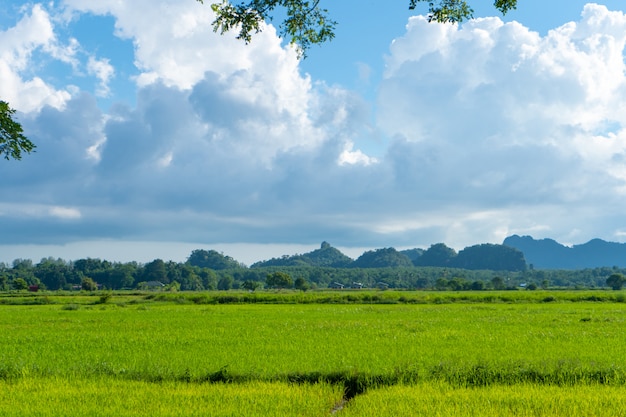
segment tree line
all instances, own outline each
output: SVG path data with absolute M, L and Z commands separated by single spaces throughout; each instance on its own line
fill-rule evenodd
M 68 261 L 62 259 L 46 258 L 35 264 L 31 260 L 15 259 L 11 265 L 0 263 L 0 291 L 36 289 L 59 290 L 87 290 L 106 289 L 110 290 L 133 289 L 183 290 L 188 291 L 275 288 L 294 288 L 302 290 L 324 288 L 385 288 L 462 291 L 466 290 L 564 288 L 601 288 L 609 286 L 618 290 L 626 280 L 622 279 L 626 270 L 615 267 L 592 268 L 581 270 L 535 270 L 530 268 L 516 271 L 481 269 L 468 269 L 449 266 L 417 266 L 413 264 L 393 267 L 352 267 L 316 266 L 305 263 L 294 265 L 259 265 L 248 267 L 214 250 L 194 250 L 185 262 L 164 261 L 159 258 L 144 264 L 133 262 L 122 263 L 90 258 Z

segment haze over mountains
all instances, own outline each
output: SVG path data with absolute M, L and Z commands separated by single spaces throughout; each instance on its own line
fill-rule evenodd
M 281 257 L 255 263 L 250 267 L 303 266 L 345 268 L 409 268 L 414 266 L 437 267 L 446 267 L 476 270 L 520 271 L 526 270 L 527 264 L 521 251 L 505 245 L 481 244 L 468 247 L 458 252 L 442 243 L 433 244 L 427 249 L 412 249 L 399 251 L 394 248 L 382 248 L 365 252 L 354 261 L 326 242 L 322 242 L 321 248 L 308 253 Z
M 626 266 L 626 244 L 606 241 L 599 239 L 593 239 L 586 243 L 570 247 L 563 245 L 552 239 L 535 239 L 530 236 L 522 236 L 514 235 L 506 238 L 502 244 L 518 249 L 523 253 L 527 263 L 536 269 L 580 269 L 600 267 Z
M 361 268 L 427 266 L 518 271 L 528 267 L 536 269 L 563 269 L 568 270 L 603 267 L 626 267 L 626 244 L 594 239 L 586 243 L 569 247 L 550 239 L 535 239 L 530 236 L 513 235 L 506 238 L 502 245 L 480 244 L 468 247 L 458 252 L 442 243 L 433 244 L 429 249 L 417 248 L 397 251 L 393 248 L 385 248 L 366 252 L 354 261 L 326 242 L 322 243 L 321 248 L 308 253 L 281 257 L 255 263 L 251 267 L 276 266 L 293 266 L 302 265 L 332 267 L 351 267 Z

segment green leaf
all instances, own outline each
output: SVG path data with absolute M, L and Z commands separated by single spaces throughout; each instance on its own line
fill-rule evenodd
M 0 101 L 0 153 L 4 158 L 8 160 L 12 158 L 18 160 L 22 158 L 22 152 L 30 153 L 37 147 L 27 138 L 23 134 L 23 130 L 21 125 L 12 118 L 16 111 L 11 108 L 7 102 Z

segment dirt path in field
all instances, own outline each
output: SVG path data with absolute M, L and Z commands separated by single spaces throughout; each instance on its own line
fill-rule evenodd
M 346 398 L 342 398 L 342 400 L 335 405 L 331 411 L 331 415 L 333 415 L 342 410 L 348 401 Z
M 363 387 L 359 387 L 358 383 L 355 381 L 344 381 L 344 394 L 342 399 L 335 405 L 331 411 L 331 415 L 335 414 L 342 410 L 352 399 L 359 395 L 364 393 L 365 391 Z

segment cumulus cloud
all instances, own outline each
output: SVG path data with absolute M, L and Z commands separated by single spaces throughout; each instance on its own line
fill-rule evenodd
M 112 0 L 104 0 L 96 2 L 85 0 L 65 0 L 63 4 L 75 11 L 100 15 L 113 15 L 116 20 L 115 26 L 117 36 L 131 40 L 135 47 L 135 64 L 142 72 L 137 81 L 141 87 L 158 81 L 167 86 L 174 86 L 185 89 L 190 89 L 203 78 L 206 71 L 227 75 L 243 70 L 249 70 L 254 67 L 255 72 L 271 74 L 282 83 L 274 82 L 273 86 L 277 89 L 292 89 L 294 85 L 301 82 L 297 74 L 298 60 L 294 51 L 281 47 L 281 42 L 271 26 L 265 27 L 248 47 L 230 34 L 223 36 L 213 33 L 211 23 L 215 17 L 209 6 L 192 1 L 164 0 L 160 1 L 142 0 L 124 2 Z M 297 103 L 285 103 L 291 106 Z
M 13 27 L 5 31 L 0 31 L 0 86 L 0 97 L 9 101 L 14 108 L 26 112 L 37 111 L 46 105 L 61 109 L 70 96 L 69 92 L 63 89 L 57 89 L 36 75 L 31 75 L 32 57 L 37 50 L 41 49 L 55 57 L 66 62 L 71 62 L 75 47 L 74 42 L 67 46 L 60 45 L 57 41 L 49 14 L 45 11 L 41 5 L 34 5 L 29 14 L 24 15 L 20 21 Z
M 424 17 L 410 18 L 405 35 L 391 43 L 374 117 L 371 105 L 355 93 L 302 75 L 295 53 L 282 45 L 270 26 L 249 47 L 229 36 L 221 37 L 211 31 L 211 9 L 191 1 L 167 0 L 103 1 L 65 0 L 63 4 L 72 12 L 114 16 L 116 35 L 133 42 L 138 70 L 136 105 L 117 103 L 103 112 L 93 95 L 107 92 L 112 76 L 119 76 L 107 60 L 91 50 L 85 67 L 101 84 L 94 94 L 83 91 L 65 99 L 63 107 L 45 106 L 24 121 L 38 146 L 38 153 L 6 169 L 7 182 L 0 186 L 5 203 L 2 221 L 4 242 L 33 232 L 40 238 L 74 240 L 113 238 L 200 242 L 317 242 L 325 240 L 344 246 L 422 246 L 441 241 L 457 247 L 482 242 L 498 242 L 511 233 L 530 233 L 566 239 L 621 236 L 626 226 L 620 222 L 626 189 L 626 151 L 624 67 L 626 16 L 597 5 L 587 5 L 580 18 L 542 36 L 515 22 L 506 24 L 497 18 L 476 19 L 462 26 L 429 24 Z M 27 222 L 5 207 L 37 207 L 54 221 Z M 374 158 L 362 146 L 382 131 L 389 146 Z
M 344 151 L 340 155 L 338 161 L 340 165 L 350 165 L 359 164 L 368 165 L 379 162 L 378 160 L 365 154 L 360 150 L 354 150 L 354 143 L 350 142 L 347 142 L 344 147 Z
M 109 82 L 115 74 L 115 69 L 109 62 L 109 60 L 105 58 L 101 59 L 97 59 L 93 57 L 89 57 L 87 64 L 87 69 L 89 73 L 97 77 L 99 81 L 98 87 L 96 90 L 96 96 L 107 97 L 110 93 Z
M 468 214 L 495 207 L 501 215 L 487 216 L 482 222 L 493 225 L 500 216 L 501 230 L 532 228 L 544 218 L 551 229 L 547 233 L 563 234 L 586 223 L 589 210 L 605 211 L 607 219 L 619 210 L 624 189 L 624 165 L 622 156 L 626 147 L 624 108 L 624 49 L 626 38 L 626 16 L 620 12 L 610 12 L 603 5 L 587 4 L 580 20 L 555 29 L 543 37 L 516 22 L 504 23 L 498 18 L 476 19 L 462 26 L 428 24 L 423 17 L 410 18 L 405 36 L 395 40 L 391 46 L 384 80 L 380 89 L 378 122 L 388 135 L 397 138 L 389 151 L 387 163 L 394 167 L 398 186 L 408 181 L 417 193 L 441 206 L 465 206 Z M 591 238 L 595 230 L 602 229 L 609 235 L 605 221 L 599 220 L 583 228 Z M 548 206 L 568 207 L 571 218 L 560 220 Z M 520 213 L 535 212 L 535 220 L 522 225 Z M 609 204 L 598 205 L 600 199 Z

